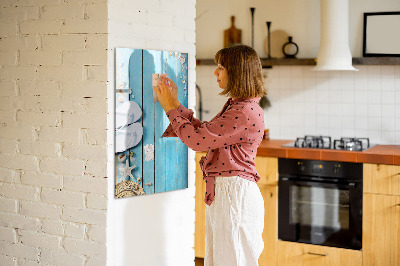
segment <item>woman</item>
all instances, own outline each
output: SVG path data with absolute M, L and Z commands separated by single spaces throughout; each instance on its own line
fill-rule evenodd
M 212 265 L 219 266 L 223 265 L 234 266 L 258 265 L 258 259 L 263 249 L 262 233 L 264 225 L 264 204 L 262 196 L 256 182 L 260 179 L 254 161 L 258 147 L 263 139 L 264 127 L 264 120 L 263 111 L 258 104 L 261 97 L 266 94 L 263 84 L 262 68 L 259 58 L 253 49 L 244 45 L 236 45 L 218 51 L 215 56 L 215 61 L 218 65 L 214 73 L 222 91 L 219 95 L 225 95 L 230 97 L 221 111 L 210 122 L 203 122 L 193 117 L 193 111 L 187 109 L 180 104 L 177 98 L 177 86 L 168 78 L 162 78 L 157 87 L 153 88 L 157 94 L 160 104 L 171 122 L 162 137 L 178 137 L 190 148 L 196 151 L 208 151 L 206 156 L 201 158 L 200 165 L 206 185 L 205 203 L 207 204 L 205 216 L 206 222 L 206 240 L 205 265 Z

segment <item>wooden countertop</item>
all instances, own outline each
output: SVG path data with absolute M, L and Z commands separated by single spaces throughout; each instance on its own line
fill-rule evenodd
M 362 152 L 352 151 L 330 150 L 306 148 L 302 148 L 282 147 L 282 145 L 295 141 L 293 140 L 263 140 L 257 151 L 257 156 L 263 156 L 283 158 L 318 160 L 365 163 L 385 164 L 394 165 L 400 165 L 400 145 L 376 145 L 369 149 Z

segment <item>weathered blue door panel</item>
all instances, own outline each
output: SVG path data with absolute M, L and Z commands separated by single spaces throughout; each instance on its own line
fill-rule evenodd
M 178 87 L 178 99 L 187 108 L 187 54 L 175 52 L 121 48 L 116 48 L 116 108 L 121 105 L 126 104 L 126 101 L 134 101 L 142 110 L 141 118 L 134 123 L 141 123 L 143 136 L 139 144 L 122 152 L 115 152 L 116 174 L 116 197 L 127 197 L 158 192 L 171 191 L 188 187 L 187 179 L 188 155 L 188 148 L 177 138 L 160 138 L 170 122 L 159 104 L 153 102 L 152 74 L 166 73 L 175 83 Z M 116 128 L 117 141 L 122 128 Z M 121 147 L 132 145 L 132 138 L 128 138 L 127 145 Z M 137 137 L 140 132 L 134 132 L 132 136 Z

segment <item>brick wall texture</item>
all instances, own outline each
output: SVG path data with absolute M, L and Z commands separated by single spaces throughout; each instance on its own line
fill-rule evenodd
M 107 0 L 0 0 L 0 265 L 106 265 L 107 180 L 106 175 L 107 154 L 106 139 L 107 97 Z

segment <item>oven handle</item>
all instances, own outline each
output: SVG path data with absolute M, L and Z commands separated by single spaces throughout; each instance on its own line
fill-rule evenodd
M 306 180 L 297 178 L 281 177 L 280 180 L 284 182 L 288 182 L 295 185 L 304 185 L 313 186 L 317 185 L 320 187 L 333 187 L 349 189 L 353 189 L 357 186 L 355 182 L 340 182 L 324 181 Z

